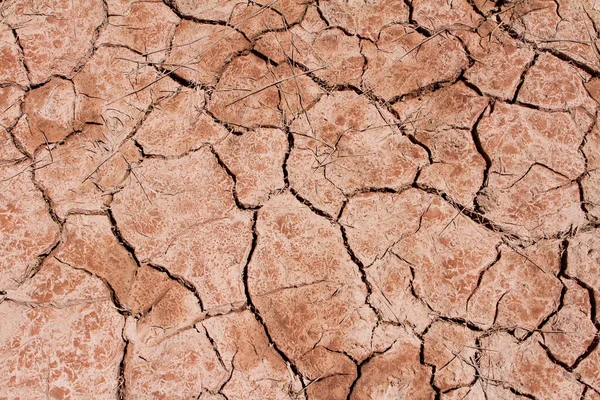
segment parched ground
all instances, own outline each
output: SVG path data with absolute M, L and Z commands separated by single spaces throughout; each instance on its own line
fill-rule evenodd
M 590 0 L 274 0 L 3 0 L 0 11 L 0 399 L 119 399 L 284 400 L 441 399 L 445 400 L 546 399 L 600 400 L 600 129 L 597 123 L 600 98 L 600 5 Z

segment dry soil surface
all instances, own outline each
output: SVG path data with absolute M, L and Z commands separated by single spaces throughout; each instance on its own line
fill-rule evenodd
M 542 399 L 600 400 L 600 128 L 597 122 L 600 97 L 600 5 L 590 0 L 239 0 L 3 0 L 0 11 L 0 399 L 93 399 L 304 400 L 431 399 L 449 400 Z

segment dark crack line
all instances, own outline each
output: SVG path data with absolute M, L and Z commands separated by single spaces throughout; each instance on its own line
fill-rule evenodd
M 331 25 L 327 18 L 325 16 L 321 8 L 320 1 L 321 0 L 315 0 L 316 9 L 320 19 L 325 23 L 327 27 L 330 27 Z
M 587 397 L 587 392 L 589 391 L 589 387 L 588 386 L 584 386 L 584 390 L 583 390 L 579 399 L 580 400 L 585 400 Z
M 587 176 L 589 176 L 589 159 L 587 153 L 586 155 L 585 146 L 588 140 L 588 137 L 596 127 L 597 123 L 598 114 L 597 111 L 595 116 L 594 114 L 594 120 L 590 127 L 586 132 L 579 146 L 578 151 L 582 156 L 584 160 L 584 172 L 580 176 L 576 178 L 576 182 L 578 187 L 580 204 L 581 209 L 585 214 L 588 221 L 592 222 L 593 218 L 590 214 L 590 210 L 588 206 L 587 207 L 588 203 L 585 198 L 585 191 L 583 187 L 583 179 Z M 588 92 L 588 95 L 592 96 Z
M 56 256 L 53 258 L 60 263 L 69 267 L 75 270 L 80 271 L 92 277 L 100 280 L 109 292 L 109 297 L 118 313 L 126 317 L 127 316 L 131 315 L 129 308 L 124 305 L 119 299 L 114 288 L 107 279 L 93 272 L 86 269 L 86 268 L 73 265 L 63 260 Z
M 433 364 L 427 363 L 425 360 L 425 342 L 424 338 L 427 333 L 433 324 L 429 324 L 421 334 L 416 334 L 420 341 L 421 342 L 419 350 L 419 363 L 424 366 L 431 368 L 431 376 L 429 382 L 429 384 L 434 391 L 435 395 L 434 399 L 439 400 L 441 397 L 441 390 L 435 384 L 435 379 L 437 370 L 437 366 Z
M 341 234 L 344 246 L 348 254 L 353 262 L 358 268 L 361 279 L 365 286 L 367 291 L 366 302 L 370 309 L 374 312 L 380 322 L 383 318 L 380 310 L 379 310 L 371 304 L 371 298 L 373 295 L 373 288 L 371 282 L 369 282 L 368 277 L 366 273 L 364 264 L 362 262 L 356 255 L 349 244 L 347 236 L 345 226 L 338 224 Z
M 313 213 L 326 219 L 333 223 L 337 222 L 336 221 L 333 216 L 322 210 L 314 206 L 309 200 L 305 198 L 297 192 L 294 188 L 290 187 L 289 189 L 291 194 L 301 203 L 311 210 Z
M 409 289 L 412 296 L 427 308 L 433 312 L 435 312 L 434 310 L 428 302 L 417 294 L 414 283 L 416 278 L 415 277 L 415 269 L 413 265 L 409 263 L 404 259 L 400 257 L 395 253 L 392 252 L 396 257 L 405 262 L 408 266 L 410 274 L 409 285 Z M 427 330 L 431 324 L 431 322 L 426 329 Z
M 600 337 L 596 331 L 596 335 L 595 334 L 594 338 L 590 344 L 583 353 L 579 355 L 572 365 L 570 366 L 570 370 L 574 370 L 578 367 L 580 363 L 588 357 L 597 349 L 599 344 L 600 344 Z M 598 327 L 596 324 L 596 328 L 598 331 Z
M 259 51 L 254 48 L 250 50 L 250 54 L 252 54 L 262 60 L 267 64 L 270 66 L 275 67 L 279 66 L 279 63 L 278 63 L 274 60 L 270 58 L 266 55 Z
M 37 256 L 37 259 L 34 265 L 26 270 L 21 282 L 24 282 L 25 280 L 33 278 L 39 271 L 43 263 L 58 247 L 61 243 L 60 234 L 58 240 L 45 252 Z
M 26 72 L 27 78 L 27 79 L 30 83 L 30 88 L 31 86 L 31 72 L 29 66 L 27 65 L 23 47 L 20 40 L 18 33 L 16 29 L 12 27 L 9 27 L 15 39 L 15 43 L 17 46 L 19 50 L 21 63 Z
M 289 175 L 287 164 L 294 146 L 294 138 L 293 134 L 288 126 L 284 126 L 284 131 L 287 135 L 287 139 L 288 147 L 284 156 L 282 164 L 282 169 L 284 184 L 284 189 L 290 188 Z
M 499 296 L 498 300 L 496 301 L 493 319 L 492 322 L 492 326 L 496 325 L 497 320 L 500 312 L 500 305 L 505 296 L 509 294 L 511 290 L 507 290 Z M 514 329 L 510 332 L 514 334 L 515 330 Z
M 94 30 L 91 41 L 92 45 L 87 53 L 76 65 L 72 70 L 73 74 L 79 72 L 87 63 L 95 53 L 98 47 L 96 45 L 98 40 L 105 29 L 109 24 L 109 19 L 108 4 L 107 0 L 102 0 L 103 15 L 103 19 L 101 23 Z
M 483 349 L 481 339 L 485 336 L 483 335 L 475 338 L 475 351 L 472 359 L 474 368 L 476 372 L 476 379 L 473 385 L 479 381 L 484 395 L 485 400 L 488 400 L 487 394 L 483 385 L 482 380 L 481 368 L 482 368 L 481 364 L 482 356 L 483 356 L 482 349 Z
M 283 31 L 288 30 L 293 27 L 302 23 L 308 11 L 308 7 L 311 2 L 310 1 L 306 1 L 302 3 L 305 7 L 298 21 L 292 22 L 288 22 L 284 12 L 277 9 L 273 7 L 278 4 L 274 2 L 264 3 L 254 0 L 251 1 L 259 6 L 263 7 L 270 10 L 279 15 L 282 19 L 284 26 Z M 259 36 L 268 33 L 272 31 L 278 32 L 280 30 L 274 30 L 279 28 L 269 29 L 259 32 Z
M 551 362 L 569 372 L 573 372 L 573 368 L 571 366 L 557 358 L 551 351 L 549 347 L 539 340 L 538 343 L 545 351 L 547 356 Z
M 414 265 L 400 255 L 396 253 L 392 250 L 390 250 L 390 254 L 391 254 L 406 264 L 408 268 L 410 273 L 410 277 L 408 285 L 411 295 L 432 313 L 437 313 L 439 318 L 439 314 L 434 309 L 427 301 L 417 294 L 414 283 L 416 278 L 415 277 L 415 269 Z M 431 321 L 424 331 L 428 330 L 433 321 Z M 420 219 L 418 231 L 421 225 L 423 214 Z
M 600 77 L 600 71 L 597 70 L 587 65 L 583 62 L 575 59 L 560 51 L 550 48 L 540 47 L 535 41 L 527 39 L 508 24 L 501 22 L 499 24 L 499 28 L 506 32 L 510 37 L 533 47 L 533 49 L 542 52 L 548 53 L 568 63 L 573 65 L 587 73 L 593 77 Z
M 174 14 L 182 20 L 186 20 L 194 22 L 200 24 L 211 25 L 226 26 L 237 30 L 234 26 L 229 24 L 228 21 L 222 20 L 214 20 L 201 18 L 183 13 L 178 8 L 175 0 L 162 0 L 162 3 L 166 5 Z
M 493 96 L 487 95 L 482 92 L 480 88 L 473 83 L 468 80 L 464 75 L 464 71 L 459 78 L 459 82 L 460 81 L 466 86 L 478 94 L 479 96 L 493 98 Z
M 206 337 L 209 341 L 218 360 L 220 365 L 224 368 L 223 369 L 227 370 L 221 354 L 214 339 L 211 336 L 206 328 L 203 324 L 198 324 L 203 327 L 203 332 L 201 332 L 196 328 L 199 334 L 200 333 L 204 333 Z
M 571 366 L 567 366 L 570 368 L 564 368 L 570 371 L 575 370 L 579 365 L 579 364 L 592 354 L 598 347 L 600 343 L 600 335 L 597 334 L 600 332 L 600 324 L 597 320 L 596 298 L 594 289 L 576 277 L 572 277 L 567 274 L 566 269 L 561 273 L 565 278 L 571 280 L 588 292 L 589 303 L 590 305 L 589 317 L 597 332 L 592 341 L 583 353 L 578 356 Z
M 289 55 L 285 54 L 285 60 L 291 65 L 299 69 L 304 72 L 304 75 L 308 77 L 321 88 L 324 92 L 328 93 L 346 91 L 352 91 L 360 95 L 366 95 L 366 93 L 360 88 L 354 85 L 345 83 L 343 84 L 331 84 L 326 80 L 319 77 L 315 75 L 315 71 L 305 65 L 297 60 L 292 59 Z
M 25 147 L 16 136 L 13 131 L 15 126 L 17 126 L 21 118 L 25 118 L 23 116 L 22 104 L 24 103 L 25 99 L 24 99 L 19 103 L 20 111 L 20 115 L 15 121 L 13 125 L 4 129 L 9 135 L 13 144 L 16 148 L 24 156 L 19 160 L 30 160 L 32 163 L 32 167 L 35 163 L 33 158 L 26 149 Z
M 366 187 L 360 188 L 348 194 L 348 200 L 360 194 L 373 193 L 401 194 L 407 190 L 412 188 L 412 184 L 410 184 L 399 188 L 400 189 L 396 189 L 388 187 Z
M 397 342 L 395 341 L 384 349 L 380 351 L 373 351 L 370 355 L 360 362 L 356 360 L 348 354 L 344 352 L 342 353 L 345 355 L 356 365 L 356 370 L 357 374 L 350 387 L 348 394 L 346 398 L 347 400 L 351 400 L 354 390 L 358 382 L 362 376 L 362 368 L 366 365 L 373 359 L 377 356 L 382 355 L 388 352 L 394 345 Z
M 115 237 L 120 245 L 127 250 L 130 255 L 136 264 L 138 268 L 142 265 L 141 264 L 138 258 L 135 253 L 135 249 L 123 236 L 119 228 L 118 227 L 117 222 L 115 218 L 111 208 L 110 207 L 106 209 L 106 213 L 108 217 L 111 227 L 112 232 Z
M 147 153 L 144 148 L 143 145 L 139 143 L 136 139 L 133 139 L 134 146 L 139 150 L 141 155 L 142 159 L 158 159 L 165 160 L 169 159 L 168 157 L 160 154 L 157 154 Z M 188 154 L 184 155 L 176 158 L 181 158 Z
M 508 389 L 509 391 L 518 396 L 519 396 L 534 400 L 538 400 L 536 397 L 530 394 L 522 392 L 516 389 L 511 386 L 509 386 Z
M 500 233 L 510 240 L 519 240 L 520 238 L 516 235 L 508 232 L 488 218 L 478 212 L 461 205 L 450 198 L 447 194 L 436 189 L 417 184 L 413 184 L 414 187 L 423 191 L 440 197 L 452 206 L 462 214 L 477 224 L 491 231 Z
M 170 8 L 173 13 L 177 15 L 180 19 L 185 20 L 191 21 L 200 24 L 205 24 L 212 25 L 227 26 L 232 28 L 236 28 L 234 26 L 229 24 L 227 20 L 201 18 L 181 12 L 178 8 L 175 0 L 163 0 L 163 2 L 166 6 Z
M 247 128 L 243 126 L 230 123 L 223 121 L 218 118 L 205 106 L 202 111 L 213 120 L 217 124 L 224 127 L 228 131 L 232 134 L 237 136 L 242 135 Z M 208 103 L 209 98 L 210 100 L 211 91 L 205 91 L 206 98 L 205 99 L 205 104 Z M 271 128 L 273 127 L 267 126 L 263 126 L 267 128 Z M 242 130 L 236 130 L 236 128 L 242 128 Z
M 465 319 L 456 317 L 449 317 L 440 315 L 436 317 L 436 320 L 439 320 L 459 325 L 463 327 L 465 327 L 474 332 L 484 332 L 485 330 L 481 328 L 469 321 Z
M 340 209 L 337 216 L 336 216 L 335 220 L 339 222 L 339 221 L 343 214 L 345 209 L 349 202 L 348 198 L 344 199 L 340 207 Z
M 117 389 L 117 400 L 126 400 L 127 398 L 126 383 L 127 385 L 125 374 L 126 363 L 125 361 L 127 356 L 128 350 L 130 344 L 129 339 L 123 338 L 124 343 L 125 343 L 123 351 L 123 356 L 119 364 L 118 384 Z
M 58 224 L 61 232 L 64 225 L 65 221 L 58 216 L 54 209 L 53 201 L 47 193 L 45 188 L 36 180 L 35 173 L 35 168 L 31 168 L 31 178 L 33 183 L 36 188 L 41 194 L 46 205 L 48 211 L 53 221 Z
M 439 90 L 453 85 L 458 82 L 461 78 L 465 71 L 466 70 L 461 70 L 459 74 L 453 78 L 445 80 L 437 81 L 427 85 L 418 88 L 410 92 L 401 95 L 397 95 L 389 99 L 386 103 L 392 105 L 399 102 L 403 102 L 407 100 L 414 99 L 422 96 L 431 94 Z
M 468 314 L 468 309 L 471 298 L 473 297 L 480 287 L 484 276 L 490 269 L 500 261 L 502 254 L 500 249 L 501 243 L 496 246 L 497 255 L 495 259 L 487 266 L 481 271 L 478 277 L 475 288 L 473 290 L 469 295 L 466 301 L 466 310 Z
M 211 90 L 214 88 L 207 86 L 203 85 L 195 82 L 184 77 L 180 74 L 173 70 L 168 69 L 160 65 L 152 64 L 157 72 L 163 75 L 168 77 L 175 82 L 180 85 L 192 89 L 197 89 L 199 88 L 205 90 Z
M 492 166 L 491 158 L 484 149 L 478 132 L 478 128 L 480 123 L 486 114 L 489 109 L 491 112 L 491 107 L 488 105 L 478 117 L 476 121 L 471 129 L 472 140 L 478 153 L 483 159 L 485 163 L 485 170 L 484 168 L 482 183 L 476 194 L 474 198 L 474 210 L 482 215 L 484 213 L 481 206 L 478 202 L 478 197 L 483 190 L 487 187 L 489 181 L 489 177 Z
M 160 265 L 152 263 L 147 263 L 148 266 L 167 275 L 168 278 L 176 282 L 184 287 L 193 294 L 196 298 L 198 302 L 200 308 L 202 312 L 206 311 L 204 307 L 202 299 L 200 294 L 197 288 L 189 281 L 183 277 L 172 273 L 166 268 Z
M 530 331 L 519 341 L 525 341 L 537 331 L 541 331 L 544 326 L 556 315 L 561 311 L 564 305 L 564 302 L 567 291 L 567 287 L 561 279 L 561 282 L 562 287 L 557 307 L 542 320 L 535 330 Z M 564 238 L 560 245 L 560 267 L 556 277 L 569 279 L 566 273 L 568 266 L 568 253 L 569 241 Z M 570 371 L 570 366 L 555 358 L 553 354 L 543 344 L 542 346 L 546 351 L 550 360 L 560 366 Z
M 468 69 L 469 69 L 475 64 L 476 60 L 472 55 L 470 50 L 465 42 L 461 37 L 454 34 L 449 31 L 449 35 L 455 38 L 458 42 L 462 48 L 466 55 L 468 60 L 468 65 L 465 69 L 461 71 L 461 73 L 459 77 L 459 80 L 463 80 L 464 74 Z M 468 0 L 469 4 L 472 0 Z
M 483 11 L 479 9 L 475 3 L 475 1 L 473 0 L 467 0 L 468 4 L 472 7 L 473 11 L 477 13 L 479 15 L 485 20 L 488 18 Z M 493 2 L 490 0 L 488 0 L 488 2 Z M 485 3 L 484 4 L 485 6 Z
M 565 271 L 563 274 L 566 278 L 574 281 L 588 292 L 589 296 L 590 306 L 590 317 L 593 324 L 600 330 L 600 323 L 597 319 L 597 315 L 596 300 L 595 290 L 589 285 L 578 278 L 569 276 Z
M 219 165 L 225 172 L 229 176 L 233 183 L 232 192 L 232 196 L 235 203 L 238 208 L 242 210 L 256 210 L 262 207 L 258 205 L 247 205 L 242 202 L 239 198 L 237 192 L 237 177 L 225 163 L 219 155 L 215 148 L 211 145 L 207 145 Z
M 248 308 L 252 313 L 257 321 L 262 326 L 270 345 L 278 354 L 289 367 L 294 375 L 301 382 L 303 392 L 306 388 L 303 376 L 292 360 L 282 351 L 272 337 L 266 324 L 259 311 L 254 304 L 251 297 L 248 280 L 249 268 L 250 263 L 258 242 L 258 234 L 257 227 L 258 211 L 254 211 L 252 218 L 252 237 L 251 246 L 242 274 L 242 279 L 244 287 L 244 291 Z
M 540 54 L 536 53 L 535 52 L 534 56 L 530 62 L 526 64 L 526 65 L 520 76 L 519 80 L 512 98 L 509 102 L 510 104 L 514 104 L 517 102 L 518 96 L 523 85 L 525 81 L 526 76 L 531 68 L 533 67 L 537 60 Z
M 392 107 L 390 103 L 383 100 L 377 97 L 373 93 L 365 94 L 364 95 L 370 100 L 379 106 L 379 107 L 376 107 L 379 114 L 381 118 L 389 124 L 390 123 L 379 108 L 381 107 L 391 114 L 396 121 L 400 121 L 397 126 L 398 126 L 402 135 L 408 138 L 411 143 L 420 147 L 426 152 L 428 160 L 429 165 L 434 164 L 433 154 L 430 148 L 422 142 L 418 140 L 414 134 L 408 133 L 404 126 L 406 122 L 402 120 L 398 112 Z M 416 182 L 421 172 L 422 168 L 420 168 L 417 172 L 413 182 Z

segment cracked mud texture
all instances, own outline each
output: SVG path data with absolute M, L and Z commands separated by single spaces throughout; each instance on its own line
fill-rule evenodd
M 600 400 L 600 124 L 600 7 L 590 0 L 287 0 L 259 1 L 209 0 L 0 0 L 0 400 L 74 399 L 299 400 L 497 400 Z

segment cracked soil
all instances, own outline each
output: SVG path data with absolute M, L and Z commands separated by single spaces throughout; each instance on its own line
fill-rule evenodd
M 600 88 L 600 4 L 592 0 L 13 0 L 0 0 L 0 399 L 387 400 L 600 399 Z

